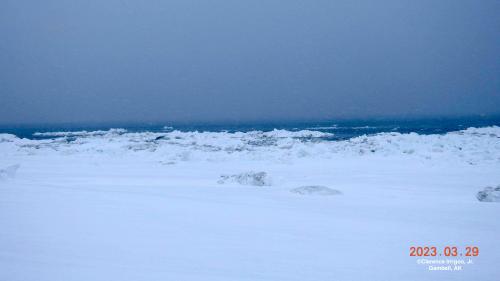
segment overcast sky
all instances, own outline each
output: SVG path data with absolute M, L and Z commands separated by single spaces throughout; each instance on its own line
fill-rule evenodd
M 273 0 L 223 1 L 190 1 L 72 0 L 42 1 L 2 0 L 0 4 L 0 123 L 110 122 L 123 121 L 147 122 L 158 121 L 231 121 L 319 119 L 382 116 L 413 116 L 485 114 L 500 114 L 500 1 L 414 1 L 318 1 Z

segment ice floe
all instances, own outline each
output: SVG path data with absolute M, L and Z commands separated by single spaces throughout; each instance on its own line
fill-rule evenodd
M 127 132 L 127 130 L 123 129 L 111 129 L 109 130 L 85 131 L 78 131 L 56 132 L 36 132 L 32 135 L 42 137 L 72 137 L 93 136 L 100 136 L 107 135 L 122 134 Z

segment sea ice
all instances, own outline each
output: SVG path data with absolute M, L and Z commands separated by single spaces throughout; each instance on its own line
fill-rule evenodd
M 0 133 L 0 168 L 6 180 L 0 181 L 0 280 L 78 280 L 246 280 L 291 281 L 314 280 L 474 280 L 497 281 L 498 273 L 500 220 L 494 219 L 500 210 L 500 204 L 482 204 L 473 196 L 492 201 L 498 197 L 500 178 L 500 126 L 431 135 L 384 133 L 337 141 L 307 131 L 199 132 L 164 131 L 160 132 L 133 132 L 117 131 L 57 133 L 49 139 L 28 139 Z M 457 272 L 436 272 L 416 263 L 419 257 L 408 256 L 410 246 L 431 245 L 442 249 L 450 244 L 463 249 L 470 244 L 482 247 L 480 257 L 473 257 L 474 263 Z M 18 162 L 23 170 L 16 180 L 6 178 L 14 175 Z M 257 187 L 231 188 L 239 184 Z M 258 188 L 272 183 L 273 188 Z M 334 197 L 342 191 L 346 196 Z

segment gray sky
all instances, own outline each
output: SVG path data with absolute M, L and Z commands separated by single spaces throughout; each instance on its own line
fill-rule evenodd
M 245 1 L 163 1 L 100 0 L 46 1 L 1 0 L 0 5 L 0 123 L 155 121 L 227 121 L 320 119 L 380 116 L 410 116 L 488 114 L 500 114 L 500 1 L 350 1 L 249 0 Z

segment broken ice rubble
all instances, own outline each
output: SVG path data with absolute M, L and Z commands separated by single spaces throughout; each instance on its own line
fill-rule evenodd
M 495 188 L 491 187 L 487 187 L 483 190 L 478 192 L 476 196 L 479 201 L 484 202 L 500 202 L 500 185 L 499 185 Z
M 257 172 L 249 171 L 251 172 L 246 172 L 238 174 L 232 175 L 222 175 L 217 183 L 222 184 L 229 182 L 236 182 L 242 185 L 265 186 L 270 186 L 272 183 L 270 178 L 266 172 Z

